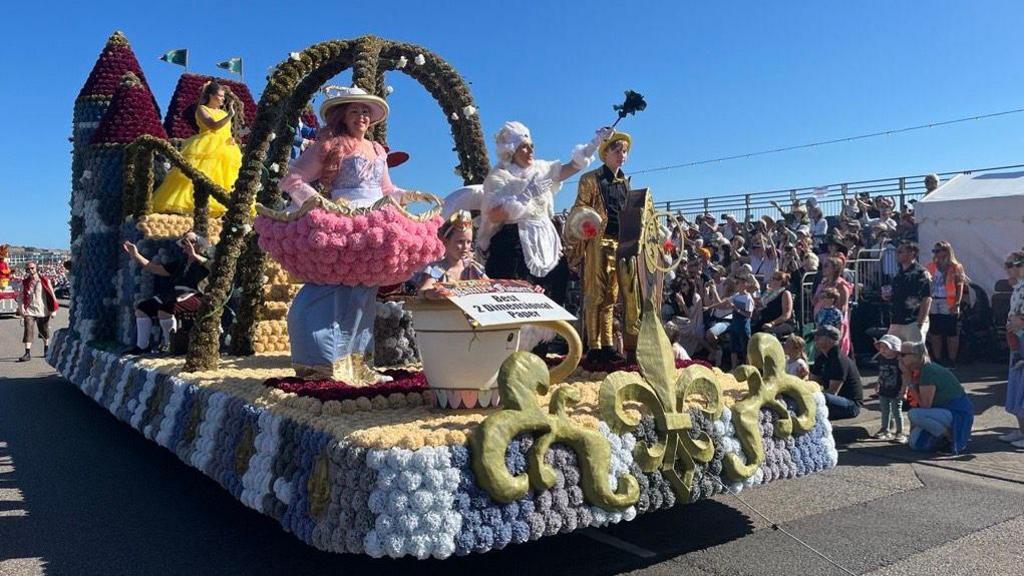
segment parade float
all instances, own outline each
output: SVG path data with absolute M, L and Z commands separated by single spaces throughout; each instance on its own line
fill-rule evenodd
M 57 333 L 47 359 L 60 373 L 116 417 L 217 482 L 242 503 L 274 519 L 303 542 L 325 551 L 384 557 L 444 558 L 488 551 L 586 528 L 633 520 L 636 516 L 777 480 L 803 476 L 835 466 L 837 457 L 823 396 L 816 386 L 787 375 L 781 345 L 769 335 L 752 338 L 748 364 L 728 373 L 696 363 L 676 363 L 651 299 L 647 299 L 636 351 L 637 365 L 608 374 L 574 369 L 581 353 L 571 325 L 560 326 L 570 342 L 570 355 L 553 368 L 542 358 L 508 345 L 517 328 L 505 326 L 481 367 L 437 357 L 446 348 L 415 335 L 417 313 L 424 315 L 424 329 L 472 331 L 447 305 L 382 300 L 376 306 L 374 369 L 388 378 L 365 381 L 297 378 L 292 367 L 285 315 L 302 282 L 402 282 L 414 266 L 436 256 L 437 206 L 417 214 L 390 199 L 359 212 L 320 198 L 298 213 L 283 213 L 278 183 L 287 171 L 294 127 L 313 95 L 338 74 L 351 68 L 353 86 L 386 97 L 386 72 L 408 73 L 434 96 L 450 124 L 464 184 L 479 184 L 490 169 L 478 115 L 465 82 L 445 60 L 418 46 L 370 37 L 324 42 L 289 55 L 273 70 L 249 124 L 240 174 L 232 190 L 223 189 L 182 160 L 172 119 L 164 119 L 124 35 L 113 34 L 74 104 L 71 208 L 73 295 L 70 327 Z M 133 304 L 153 294 L 153 280 L 122 252 L 121 242 L 132 241 L 147 258 L 159 260 L 188 229 L 209 237 L 216 245 L 200 310 L 179 324 L 185 356 L 123 354 L 134 339 Z M 194 214 L 154 214 L 151 195 L 163 174 L 173 165 L 195 185 Z M 222 219 L 209 216 L 210 197 L 228 208 Z M 383 144 L 388 128 L 381 122 L 367 136 Z M 234 321 L 222 332 L 223 311 L 233 304 Z M 348 225 L 381 231 L 359 236 Z M 388 247 L 389 240 L 402 242 L 402 251 Z M 432 306 L 443 312 L 430 320 Z
M 12 271 L 9 265 L 6 261 L 9 255 L 9 245 L 0 245 L 0 315 L 12 315 L 18 313 L 18 299 L 20 295 L 18 291 L 11 285 L 12 275 Z

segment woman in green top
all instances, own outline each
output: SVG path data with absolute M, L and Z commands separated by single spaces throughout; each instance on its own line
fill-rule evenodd
M 925 344 L 917 342 L 907 342 L 902 345 L 900 363 L 904 379 L 916 389 L 920 406 L 909 411 L 909 419 L 912 427 L 909 444 L 915 450 L 931 451 L 937 449 L 944 450 L 948 442 L 948 451 L 957 454 L 964 451 L 969 440 L 973 421 L 973 406 L 957 377 L 945 367 L 932 362 L 927 358 Z

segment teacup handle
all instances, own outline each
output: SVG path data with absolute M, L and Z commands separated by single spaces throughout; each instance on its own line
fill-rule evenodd
M 582 357 L 582 343 L 578 333 L 572 325 L 562 319 L 555 321 L 550 321 L 531 323 L 533 325 L 553 330 L 565 339 L 568 345 L 568 353 L 561 363 L 549 370 L 549 381 L 551 385 L 564 381 L 577 367 Z

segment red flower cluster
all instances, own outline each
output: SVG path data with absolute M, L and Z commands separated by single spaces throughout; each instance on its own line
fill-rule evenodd
M 94 133 L 90 143 L 95 145 L 108 143 L 125 144 L 131 143 L 135 138 L 145 134 L 166 139 L 166 134 L 160 122 L 159 114 L 155 106 L 152 95 L 147 87 L 136 77 L 129 73 L 115 94 L 108 109 L 104 114 L 97 129 Z
M 597 226 L 593 222 L 589 221 L 584 221 L 581 226 L 583 234 L 583 238 L 588 240 L 597 236 L 598 230 Z
M 170 138 L 188 139 L 199 131 L 195 121 L 196 106 L 204 84 L 212 79 L 228 88 L 244 103 L 244 114 L 247 127 L 251 126 L 255 119 L 257 110 L 257 105 L 248 88 L 245 84 L 233 80 L 189 73 L 184 73 L 180 77 L 171 99 L 167 115 L 164 120 L 164 127 Z
M 429 388 L 423 372 L 414 372 L 403 370 L 389 370 L 384 373 L 394 379 L 390 382 L 384 382 L 368 386 L 353 386 L 344 382 L 331 380 L 303 380 L 295 377 L 267 379 L 264 384 L 269 387 L 277 388 L 283 391 L 296 394 L 305 397 L 312 397 L 322 401 L 357 399 L 362 397 L 371 398 L 378 396 L 387 396 L 394 393 L 406 394 L 415 392 L 422 393 Z
M 310 109 L 308 109 L 303 111 L 301 115 L 301 119 L 303 123 L 308 126 L 312 127 L 319 130 L 320 126 L 318 116 Z
M 113 97 L 127 72 L 133 72 L 139 79 L 149 94 L 154 107 L 159 117 L 159 108 L 151 93 L 140 65 L 127 40 L 119 31 L 111 35 L 81 90 L 77 99 L 100 96 Z

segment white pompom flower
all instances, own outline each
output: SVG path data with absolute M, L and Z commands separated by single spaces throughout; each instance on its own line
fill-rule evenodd
M 299 52 L 290 52 L 289 55 L 289 59 L 294 61 L 298 61 L 301 59 L 300 54 Z
M 417 65 L 424 65 L 426 61 L 424 55 L 420 53 L 414 58 L 414 63 Z
M 408 63 L 408 61 L 406 57 L 405 56 L 401 56 L 398 60 L 396 64 L 396 69 L 401 69 L 405 67 Z
M 395 91 L 394 90 L 393 86 L 390 86 L 390 85 L 385 88 L 385 93 L 387 94 L 391 94 Z
M 471 105 L 466 105 L 468 106 L 463 107 L 462 112 L 465 117 L 470 117 L 475 115 L 477 111 L 475 107 Z

